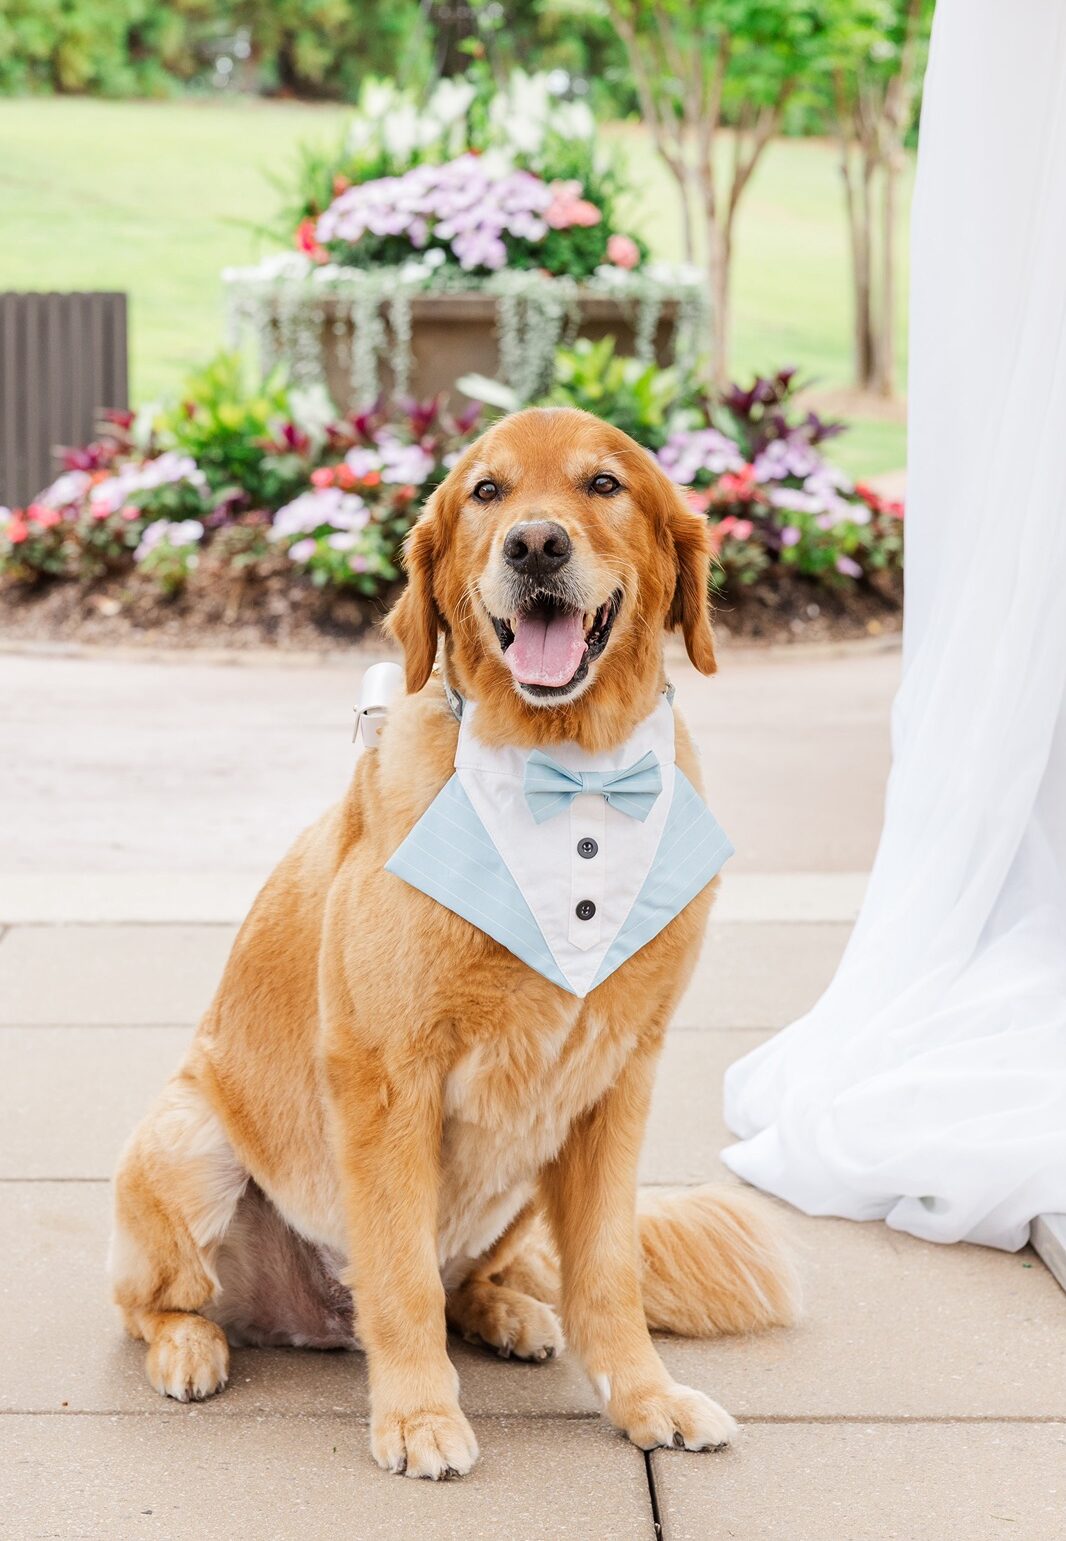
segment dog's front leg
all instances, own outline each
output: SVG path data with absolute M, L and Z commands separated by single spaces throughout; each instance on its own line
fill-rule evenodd
M 364 1050 L 327 1055 L 327 1076 L 348 1226 L 350 1270 L 360 1337 L 367 1352 L 371 1403 L 371 1451 L 380 1466 L 397 1473 L 437 1479 L 468 1472 L 479 1454 L 474 1434 L 457 1401 L 458 1378 L 446 1352 L 445 1297 L 437 1257 L 437 1224 L 441 1123 L 441 1079 L 429 1060 L 405 1059 L 402 1075 L 391 1075 L 381 1056 Z
M 567 1339 L 580 1356 L 610 1419 L 644 1450 L 663 1445 L 700 1449 L 720 1447 L 732 1438 L 736 1426 L 728 1413 L 705 1395 L 672 1381 L 653 1344 L 647 1325 L 641 1291 L 636 1208 L 636 1171 L 653 1079 L 655 1051 L 650 1047 L 638 1049 L 608 1093 L 573 1126 L 561 1151 L 542 1179 L 542 1187 L 561 1262 L 563 1323 Z

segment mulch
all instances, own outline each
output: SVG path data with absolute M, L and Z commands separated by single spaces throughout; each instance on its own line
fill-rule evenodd
M 394 595 L 370 600 L 293 583 L 290 571 L 251 581 L 194 575 L 183 593 L 168 600 L 151 581 L 129 574 L 87 584 L 64 580 L 30 586 L 10 582 L 0 585 L 0 643 L 223 648 L 238 650 L 267 646 L 302 651 L 340 650 L 370 633 L 385 614 Z M 837 641 L 896 633 L 902 625 L 902 579 L 897 575 L 830 588 L 793 573 L 779 573 L 771 581 L 717 595 L 715 623 L 720 639 L 758 645 Z

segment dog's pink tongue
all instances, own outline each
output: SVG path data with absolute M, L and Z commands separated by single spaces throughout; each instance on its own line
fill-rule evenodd
M 517 682 L 531 685 L 560 686 L 567 684 L 578 669 L 585 651 L 582 613 L 554 613 L 547 617 L 537 614 L 517 617 L 514 640 L 504 655 Z

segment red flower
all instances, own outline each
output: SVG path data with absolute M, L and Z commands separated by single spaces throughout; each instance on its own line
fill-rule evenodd
M 370 487 L 378 486 L 381 482 L 381 473 L 376 470 L 372 470 L 365 473 L 361 480 L 363 486 Z
M 855 493 L 873 512 L 878 513 L 884 511 L 885 504 L 877 491 L 865 483 L 857 482 L 855 486 Z
M 333 177 L 333 193 L 334 197 L 338 197 L 352 185 L 350 179 L 339 173 Z
M 15 545 L 20 544 L 26 540 L 30 533 L 22 515 L 17 510 L 12 516 L 6 527 L 4 532 L 10 544 Z
M 318 488 L 326 488 L 334 485 L 336 467 L 321 467 L 312 471 L 310 478 L 312 485 Z
M 328 254 L 318 241 L 316 234 L 316 222 L 314 218 L 308 217 L 300 222 L 295 233 L 295 244 L 298 249 L 306 254 L 316 263 L 325 263 L 328 259 Z
M 59 512 L 44 505 L 36 504 L 30 504 L 26 511 L 26 518 L 43 529 L 50 528 L 61 522 L 61 516 Z

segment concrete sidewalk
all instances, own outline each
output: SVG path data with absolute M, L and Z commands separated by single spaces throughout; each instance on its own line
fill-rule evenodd
M 808 1296 L 801 1327 L 750 1341 L 662 1342 L 671 1371 L 719 1399 L 742 1421 L 744 1438 L 724 1454 L 638 1453 L 596 1416 L 592 1394 L 572 1358 L 530 1367 L 453 1345 L 483 1460 L 461 1484 L 411 1484 L 378 1472 L 366 1451 L 366 1374 L 361 1356 L 237 1351 L 229 1390 L 198 1408 L 163 1402 L 144 1381 L 141 1346 L 123 1340 L 104 1281 L 110 1174 L 121 1142 L 171 1069 L 210 993 L 249 895 L 298 829 L 339 792 L 351 767 L 350 722 L 363 654 L 348 666 L 232 665 L 0 656 L 5 723 L 0 810 L 0 1299 L 0 1533 L 15 1538 L 296 1538 L 640 1538 L 808 1541 L 1059 1540 L 1066 1532 L 1066 1301 L 1037 1258 L 966 1247 L 939 1249 L 875 1226 L 791 1217 Z M 897 654 L 863 651 L 847 654 L 727 655 L 719 679 L 705 683 L 677 665 L 680 702 L 703 747 L 710 803 L 738 846 L 699 969 L 667 1041 L 643 1164 L 645 1182 L 680 1186 L 722 1176 L 721 1077 L 725 1066 L 812 1002 L 831 975 L 856 910 L 879 824 Z

